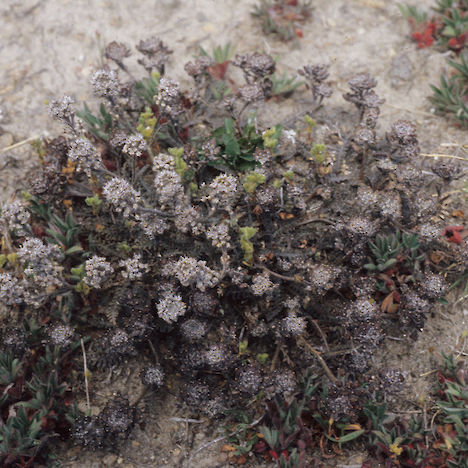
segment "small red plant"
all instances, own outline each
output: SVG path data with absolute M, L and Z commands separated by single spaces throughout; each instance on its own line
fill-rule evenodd
M 468 236 L 468 230 L 463 226 L 447 226 L 444 230 L 442 235 L 446 238 L 448 242 L 454 243 L 457 244 L 461 244 L 463 239 Z
M 436 24 L 432 21 L 425 22 L 419 25 L 413 18 L 409 18 L 409 22 L 414 30 L 411 35 L 411 36 L 417 43 L 418 48 L 424 48 L 432 46 L 434 42 L 434 38 L 436 33 Z

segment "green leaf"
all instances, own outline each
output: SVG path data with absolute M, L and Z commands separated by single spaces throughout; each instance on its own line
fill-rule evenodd
M 258 353 L 256 357 L 257 361 L 262 365 L 263 365 L 267 362 L 269 357 L 268 353 Z
M 65 255 L 72 255 L 76 253 L 79 253 L 84 251 L 81 245 L 75 245 L 65 251 Z
M 380 266 L 379 264 L 379 269 L 381 269 L 381 271 L 385 270 L 389 268 L 397 263 L 397 261 L 395 258 L 391 258 L 382 265 Z
M 457 34 L 455 30 L 452 26 L 447 26 L 443 29 L 442 34 L 450 37 L 457 36 Z
M 354 440 L 361 436 L 366 431 L 363 429 L 361 430 L 354 431 L 339 438 L 338 441 L 340 445 L 347 442 Z

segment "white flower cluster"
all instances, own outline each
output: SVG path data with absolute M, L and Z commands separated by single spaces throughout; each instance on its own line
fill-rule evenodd
M 442 230 L 440 227 L 432 223 L 426 223 L 420 226 L 419 225 L 418 233 L 419 237 L 426 242 L 435 241 L 441 238 Z
M 238 181 L 236 177 L 228 174 L 219 174 L 212 182 L 209 186 L 210 193 L 209 191 L 208 199 L 213 205 L 215 207 L 223 209 L 230 210 L 237 199 Z
M 154 238 L 155 235 L 161 235 L 168 228 L 168 224 L 165 219 L 160 217 L 157 213 L 148 212 L 138 215 L 134 215 L 139 222 L 141 228 L 146 235 L 150 238 Z
M 175 276 L 183 286 L 187 286 L 194 285 L 203 292 L 207 288 L 211 288 L 217 285 L 220 279 L 218 272 L 209 268 L 206 264 L 206 261 L 196 259 L 191 257 L 180 257 L 177 261 L 168 263 L 163 269 L 163 274 L 167 276 Z
M 230 243 L 229 228 L 226 223 L 221 223 L 209 227 L 206 232 L 206 237 L 211 241 L 213 246 L 217 248 L 230 248 Z
M 357 216 L 350 219 L 347 223 L 342 225 L 343 229 L 349 233 L 350 237 L 354 239 L 369 238 L 374 236 L 377 230 L 377 225 L 370 218 Z M 341 227 L 341 225 L 337 225 L 337 228 Z
M 55 119 L 63 122 L 72 127 L 73 127 L 75 112 L 74 108 L 72 106 L 75 102 L 73 98 L 69 96 L 65 95 L 61 100 L 53 100 L 49 103 L 48 110 L 50 116 Z
M 119 94 L 121 89 L 121 85 L 119 81 L 117 73 L 113 70 L 109 71 L 102 69 L 94 73 L 91 79 L 91 84 L 93 88 L 94 94 L 100 97 L 116 98 Z
M 71 343 L 74 335 L 74 331 L 72 327 L 68 325 L 62 324 L 58 324 L 49 330 L 48 332 L 51 343 L 62 348 L 68 347 Z
M 132 280 L 137 280 L 142 278 L 143 274 L 149 270 L 149 265 L 142 262 L 141 259 L 141 254 L 135 254 L 133 257 L 119 262 L 119 266 L 125 269 L 125 270 L 121 272 L 122 276 L 126 279 Z
M 17 252 L 19 260 L 23 263 L 25 276 L 33 280 L 36 285 L 40 288 L 45 288 L 51 285 L 57 285 L 61 283 L 59 276 L 63 268 L 57 264 L 57 260 L 62 256 L 62 252 L 58 246 L 54 244 L 44 244 L 43 241 L 37 238 L 30 238 L 24 242 L 22 246 Z
M 217 368 L 222 369 L 225 363 L 227 363 L 231 357 L 228 349 L 223 345 L 215 343 L 212 344 L 203 352 L 202 359 L 208 367 L 216 369 Z
M 169 115 L 173 119 L 183 112 L 183 109 L 181 103 L 181 98 L 180 85 L 176 81 L 166 78 L 161 78 L 158 90 L 158 94 L 155 98 L 155 102 L 159 107 L 160 112 L 165 115 Z
M 350 321 L 363 321 L 368 322 L 375 321 L 378 315 L 380 310 L 378 304 L 372 299 L 363 297 L 357 299 L 351 303 L 347 311 L 347 316 Z
M 136 190 L 123 178 L 114 177 L 103 186 L 103 196 L 114 208 L 117 212 L 121 212 L 126 219 L 133 215 L 134 216 L 140 204 L 141 198 L 140 192 Z
M 99 169 L 103 167 L 101 157 L 97 150 L 90 142 L 90 141 L 84 138 L 77 138 L 71 145 L 68 155 L 69 159 L 77 164 L 77 170 L 86 173 L 90 178 L 91 174 L 91 171 Z
M 196 208 L 189 204 L 190 205 L 182 204 L 183 203 L 176 205 L 174 212 L 174 224 L 177 230 L 185 233 L 190 230 L 195 235 L 201 234 L 204 230 L 204 226 L 200 222 L 200 215 Z
M 168 204 L 172 206 L 176 204 L 184 194 L 181 178 L 176 172 L 175 170 L 164 170 L 155 175 L 154 184 L 160 205 L 163 207 Z
M 98 289 L 102 286 L 105 281 L 110 277 L 114 270 L 108 261 L 107 263 L 106 258 L 95 255 L 85 262 L 85 276 L 82 281 L 89 286 Z
M 141 379 L 144 384 L 156 389 L 161 387 L 164 383 L 165 378 L 165 374 L 163 368 L 159 365 L 152 365 L 154 366 L 149 366 L 145 368 L 141 375 Z
M 27 210 L 23 202 L 16 200 L 13 202 L 3 206 L 1 210 L 0 217 L 0 222 L 10 231 L 16 234 L 21 236 L 26 234 L 24 228 L 29 222 L 30 218 L 30 214 Z
M 324 295 L 328 291 L 333 288 L 336 280 L 341 271 L 339 268 L 333 265 L 326 264 L 312 264 L 308 271 L 309 276 L 309 280 L 315 292 L 320 295 Z
M 180 176 L 176 171 L 174 158 L 171 156 L 160 152 L 154 159 L 153 164 L 153 170 L 155 173 L 154 185 L 160 204 L 163 205 L 169 204 L 173 206 L 181 202 L 184 197 L 184 190 Z
M 296 311 L 300 309 L 300 301 L 298 297 L 291 297 L 287 299 L 284 302 L 285 307 L 289 310 L 290 313 L 296 313 Z
M 295 207 L 300 210 L 304 210 L 308 207 L 304 198 L 304 191 L 301 187 L 289 184 L 288 183 L 287 192 L 288 196 L 291 201 L 293 202 L 294 206 Z
M 134 135 L 130 135 L 130 136 L 126 138 L 125 143 L 123 147 L 123 152 L 129 155 L 136 158 L 141 157 L 143 153 L 147 150 L 147 144 L 145 140 L 142 135 L 138 133 L 138 134 Z
M 159 171 L 166 170 L 175 169 L 175 164 L 174 157 L 168 154 L 164 153 L 159 153 L 154 157 L 153 162 L 153 164 L 152 168 L 153 172 L 158 173 Z
M 20 304 L 24 301 L 25 291 L 24 285 L 19 281 L 19 279 L 13 276 L 10 273 L 6 272 L 4 273 L 0 273 L 0 300 L 3 304 L 8 305 Z
M 363 210 L 373 210 L 379 204 L 380 198 L 378 192 L 373 190 L 367 186 L 363 186 L 358 188 L 356 200 L 357 202 Z
M 267 293 L 271 293 L 279 285 L 272 282 L 268 273 L 264 273 L 262 274 L 257 274 L 253 277 L 252 282 L 251 289 L 254 295 L 261 296 Z
M 131 184 L 126 180 L 118 177 L 114 177 L 103 186 L 103 196 L 114 208 L 117 212 L 121 212 L 124 218 L 132 218 L 139 222 L 140 227 L 148 237 L 153 238 L 156 234 L 160 235 L 167 229 L 168 225 L 165 219 L 160 216 L 156 210 L 146 209 L 143 206 L 140 192 L 133 188 Z
M 306 328 L 307 322 L 305 318 L 297 316 L 294 312 L 290 312 L 286 318 L 281 321 L 281 330 L 283 335 L 288 336 L 297 336 L 302 334 Z
M 447 285 L 444 279 L 440 275 L 432 273 L 426 273 L 426 274 L 421 284 L 422 289 L 426 296 L 430 299 L 437 299 L 443 295 L 447 289 Z
M 390 220 L 394 222 L 400 220 L 402 216 L 402 205 L 401 200 L 398 194 L 394 192 L 393 196 L 389 197 L 390 196 L 382 197 L 379 206 L 381 216 Z
M 177 321 L 179 317 L 184 315 L 186 311 L 186 305 L 183 301 L 181 296 L 174 291 L 173 287 L 169 285 L 165 290 L 157 305 L 157 313 L 160 318 L 168 323 L 171 323 Z

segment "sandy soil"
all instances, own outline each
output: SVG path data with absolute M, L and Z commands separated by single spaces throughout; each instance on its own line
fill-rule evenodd
M 0 201 L 6 200 L 17 190 L 23 188 L 25 171 L 35 163 L 28 144 L 4 151 L 6 147 L 34 136 L 57 135 L 62 129 L 49 119 L 44 101 L 67 93 L 74 95 L 77 101 L 93 102 L 88 83 L 90 74 L 99 64 L 101 47 L 114 39 L 132 45 L 151 35 L 159 35 L 174 51 L 167 75 L 189 84 L 182 67 L 201 44 L 207 49 L 229 41 L 236 45 L 236 52 L 263 50 L 278 57 L 279 69 L 294 74 L 302 64 L 328 63 L 336 90 L 329 105 L 353 113 L 352 105 L 344 101 L 340 95 L 346 90 L 346 81 L 356 72 L 367 71 L 378 78 L 378 95 L 385 98 L 379 128 L 380 135 L 398 118 L 414 120 L 417 124 L 423 153 L 455 152 L 456 148 L 443 146 L 448 143 L 467 143 L 467 134 L 449 125 L 445 119 L 433 115 L 427 99 L 429 83 L 436 83 L 445 66 L 445 57 L 434 49 L 418 50 L 408 39 L 408 27 L 393 0 L 313 0 L 313 17 L 303 28 L 304 38 L 292 43 L 283 43 L 264 35 L 250 13 L 254 0 L 139 0 L 4 0 L 0 5 L 0 107 L 3 112 L 0 131 Z M 166 467 L 185 466 L 211 468 L 228 466 L 224 455 L 219 452 L 219 445 L 214 445 L 189 458 L 196 449 L 220 433 L 209 424 L 188 426 L 168 419 L 174 416 L 184 416 L 171 395 L 165 398 L 151 397 L 152 411 L 145 431 L 137 429 L 118 454 L 91 454 L 78 448 L 59 450 L 64 467 Z M 407 400 L 414 402 L 425 397 L 430 386 L 424 374 L 434 369 L 434 353 L 451 351 L 459 342 L 461 332 L 467 329 L 468 311 L 466 306 L 445 307 L 438 316 L 429 320 L 417 342 L 388 340 L 383 355 L 389 364 L 402 367 L 408 374 Z M 115 378 L 105 389 L 96 384 L 105 376 L 94 375 L 91 390 L 96 411 L 106 395 L 121 388 L 136 398 L 139 392 L 138 365 L 132 363 L 123 370 L 126 378 Z M 281 104 L 281 114 L 289 116 L 305 108 L 300 95 Z M 429 7 L 433 0 L 418 0 L 411 3 Z M 347 458 L 346 463 L 359 463 L 360 454 Z M 279 116 L 275 114 L 262 116 L 266 121 Z

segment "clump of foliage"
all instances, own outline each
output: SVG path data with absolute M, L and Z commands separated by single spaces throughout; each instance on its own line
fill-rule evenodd
M 374 460 L 385 462 L 388 466 L 417 467 L 421 466 L 460 467 L 465 466 L 468 455 L 468 447 L 466 433 L 466 427 L 468 420 L 468 391 L 466 370 L 460 361 L 456 361 L 453 355 L 443 356 L 443 364 L 437 374 L 434 397 L 435 404 L 428 414 L 418 414 L 410 419 L 399 417 L 391 423 L 386 420 L 385 405 L 369 405 L 365 408 L 365 412 L 369 417 L 369 425 L 371 429 L 368 434 L 371 451 L 375 456 Z M 362 466 L 372 467 L 372 459 Z
M 448 77 L 441 76 L 441 82 L 439 87 L 431 85 L 433 93 L 430 99 L 438 112 L 448 114 L 454 119 L 456 123 L 465 126 L 468 121 L 468 51 L 465 49 L 460 55 L 459 60 L 447 60 L 451 70 Z
M 50 449 L 51 440 L 58 438 L 66 438 L 70 426 L 67 422 L 71 393 L 65 380 L 70 374 L 71 355 L 78 344 L 75 339 L 73 329 L 67 325 L 59 325 L 49 328 L 37 324 L 34 320 L 24 322 L 23 326 L 16 328 L 12 327 L 2 334 L 2 348 L 0 352 L 0 409 L 1 413 L 0 442 L 0 463 L 6 467 L 25 467 L 34 466 L 47 462 L 47 466 L 53 466 L 54 456 Z
M 147 390 L 165 392 L 165 376 L 180 374 L 180 394 L 190 411 L 217 418 L 248 400 L 263 401 L 272 409 L 267 446 L 281 460 L 283 450 L 299 464 L 311 440 L 303 415 L 311 399 L 336 421 L 347 415 L 344 427 L 316 418 L 318 426 L 327 426 L 327 440 L 343 443 L 356 435 L 363 384 L 379 372 L 369 359 L 390 331 L 415 335 L 446 291 L 448 282 L 466 273 L 468 249 L 465 229 L 438 223 L 444 192 L 460 171 L 450 165 L 427 168 L 421 159 L 415 127 L 408 121 L 397 120 L 383 137 L 375 133 L 382 101 L 375 91 L 377 81 L 365 72 L 352 77 L 344 99 L 357 107 L 352 132 L 346 124 L 337 134 L 324 125 L 327 118 L 323 105 L 332 92 L 326 65 L 305 65 L 299 72 L 313 101 L 307 116 L 299 115 L 289 123 L 261 123 L 254 112 L 272 97 L 276 61 L 266 53 L 238 54 L 221 70 L 212 67 L 229 54 L 220 50 L 217 61 L 203 53 L 184 67 L 195 83 L 188 92 L 167 75 L 166 64 L 172 52 L 156 37 L 137 45 L 147 76 L 137 83 L 124 64 L 131 49 L 113 41 L 104 52 L 110 62 L 90 79 L 95 95 L 103 100 L 96 118 L 90 106 L 78 113 L 70 96 L 50 103 L 50 114 L 65 125 L 64 135 L 41 144 L 40 169 L 31 177 L 30 189 L 3 206 L 1 211 L 0 292 L 5 333 L 9 315 L 24 314 L 55 329 L 69 327 L 71 335 L 90 334 L 89 363 L 91 370 L 116 369 L 128 361 L 155 359 L 140 376 Z M 76 410 L 70 417 L 73 440 L 90 448 L 115 447 L 128 437 L 135 424 L 135 401 L 119 394 L 95 417 Z M 307 377 L 303 400 L 283 411 L 278 396 L 296 393 L 297 379 L 311 366 L 318 378 Z M 5 383 L 28 365 L 8 360 L 0 376 Z M 230 75 L 231 66 L 241 69 L 242 80 Z M 385 388 L 386 374 L 371 379 Z M 334 350 L 349 349 L 337 360 Z M 41 385 L 34 375 L 34 392 Z M 218 83 L 229 83 L 229 90 Z
M 434 105 L 437 112 L 449 115 L 458 125 L 465 126 L 468 121 L 468 58 L 467 52 L 468 42 L 468 2 L 464 0 L 437 0 L 435 5 L 432 9 L 432 15 L 418 7 L 399 4 L 400 10 L 410 23 L 412 29 L 411 38 L 417 42 L 419 49 L 435 45 L 440 49 L 453 51 L 456 57 L 448 60 L 449 71 L 447 76 L 441 76 L 440 86 L 431 85 L 433 94 L 429 99 Z
M 287 41 L 303 36 L 301 25 L 309 19 L 311 15 L 311 2 L 298 0 L 261 0 L 254 8 L 252 12 L 252 16 L 258 19 L 262 29 L 265 34 L 271 34 L 276 35 L 280 40 Z
M 383 397 L 382 388 L 372 382 L 358 387 L 344 379 L 336 386 L 331 386 L 308 371 L 296 391 L 291 397 L 278 396 L 267 405 L 264 416 L 252 422 L 253 415 L 245 411 L 231 415 L 231 423 L 226 427 L 227 441 L 222 450 L 229 452 L 231 461 L 241 465 L 250 457 L 254 456 L 270 462 L 274 460 L 279 468 L 304 468 L 309 466 L 326 467 L 320 457 L 311 456 L 311 447 L 328 461 L 341 454 L 341 449 L 353 445 L 359 449 L 366 447 L 370 457 L 362 464 L 362 468 L 370 468 L 379 464 L 409 468 L 434 466 L 447 467 L 463 467 L 468 453 L 466 426 L 468 419 L 468 400 L 466 371 L 461 361 L 456 361 L 453 355 L 443 356 L 442 366 L 437 370 L 433 393 L 430 397 L 435 404 L 428 410 L 415 411 L 412 417 L 392 413 Z M 401 374 L 395 369 L 388 369 L 385 374 L 386 394 L 399 395 L 403 388 Z

